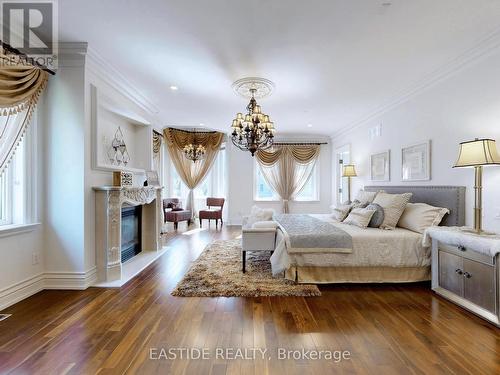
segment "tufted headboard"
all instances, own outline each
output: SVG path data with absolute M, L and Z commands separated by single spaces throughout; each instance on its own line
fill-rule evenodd
M 433 206 L 449 208 L 450 214 L 445 216 L 441 224 L 444 226 L 465 226 L 465 196 L 466 188 L 463 186 L 409 186 L 365 186 L 364 191 L 376 191 L 383 190 L 388 193 L 392 193 L 396 194 L 409 192 L 414 194 L 409 202 L 416 203 L 426 203 Z

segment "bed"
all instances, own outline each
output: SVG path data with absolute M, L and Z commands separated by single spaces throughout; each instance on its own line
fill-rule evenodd
M 319 223 L 318 227 L 332 227 L 341 232 L 347 233 L 352 240 L 351 249 L 344 251 L 335 244 L 330 252 L 323 244 L 317 251 L 313 249 L 293 249 L 288 239 L 286 228 L 279 226 L 276 249 L 271 258 L 273 273 L 284 273 L 285 278 L 301 283 L 370 283 L 393 282 L 414 282 L 430 280 L 430 268 L 431 258 L 430 249 L 425 242 L 422 234 L 405 229 L 385 230 L 373 228 L 363 229 L 334 221 L 328 213 L 323 215 L 307 215 L 312 222 Z M 384 190 L 388 193 L 400 193 L 409 192 L 414 193 L 410 202 L 421 202 L 435 206 L 448 208 L 451 212 L 443 220 L 441 225 L 452 226 L 461 226 L 465 224 L 465 187 L 455 186 L 366 186 L 363 190 L 370 191 Z

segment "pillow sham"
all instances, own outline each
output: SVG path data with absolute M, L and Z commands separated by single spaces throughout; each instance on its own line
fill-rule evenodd
M 423 203 L 408 203 L 398 223 L 398 226 L 415 232 L 422 233 L 429 227 L 439 225 L 445 215 L 451 212 L 446 208 L 436 207 Z
M 343 223 L 356 226 L 362 228 L 366 228 L 375 212 L 376 211 L 371 209 L 365 208 L 353 208 L 347 217 L 343 222 Z
M 372 203 L 375 198 L 377 194 L 377 192 L 371 192 L 365 191 L 362 189 L 360 190 L 359 190 L 357 195 L 355 199 L 356 202 L 356 200 L 363 204 L 364 203 L 368 203 L 366 204 Z
M 390 194 L 383 192 L 379 192 L 376 196 L 373 202 L 379 205 L 383 208 L 384 212 L 384 218 L 380 228 L 385 229 L 395 229 L 398 222 L 404 211 L 407 204 L 412 197 L 412 193 L 394 194 Z
M 335 220 L 339 221 L 343 221 L 348 215 L 351 210 L 352 206 L 348 204 L 341 204 L 343 205 L 334 206 L 330 207 L 332 208 L 332 218 Z
M 384 214 L 384 210 L 380 205 L 375 203 L 371 203 L 365 208 L 370 209 L 375 211 L 368 225 L 368 227 L 377 228 L 379 228 L 383 222 L 385 216 Z

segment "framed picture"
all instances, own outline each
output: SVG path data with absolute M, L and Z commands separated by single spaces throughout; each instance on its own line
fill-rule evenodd
M 374 154 L 372 154 L 370 158 L 371 174 L 371 181 L 390 181 L 390 150 L 386 150 L 386 151 Z
M 160 186 L 159 177 L 157 172 L 155 171 L 146 171 L 146 177 L 147 185 L 150 186 Z
M 402 181 L 419 181 L 430 180 L 431 158 L 431 141 L 429 140 L 405 146 L 407 147 L 402 148 Z

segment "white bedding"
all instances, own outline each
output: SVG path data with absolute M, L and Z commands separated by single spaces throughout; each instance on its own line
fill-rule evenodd
M 322 215 L 310 215 L 339 227 L 351 235 L 353 242 L 353 252 L 346 254 L 339 253 L 291 254 L 287 252 L 282 232 L 278 231 L 277 245 L 271 260 L 273 274 L 276 275 L 286 270 L 292 265 L 324 267 L 334 266 L 339 267 L 374 267 L 378 266 L 399 267 L 422 267 L 429 266 L 431 262 L 431 255 L 430 248 L 423 245 L 423 235 L 403 228 L 397 228 L 393 230 L 386 230 L 374 228 L 362 228 L 337 222 L 333 220 L 329 214 Z

